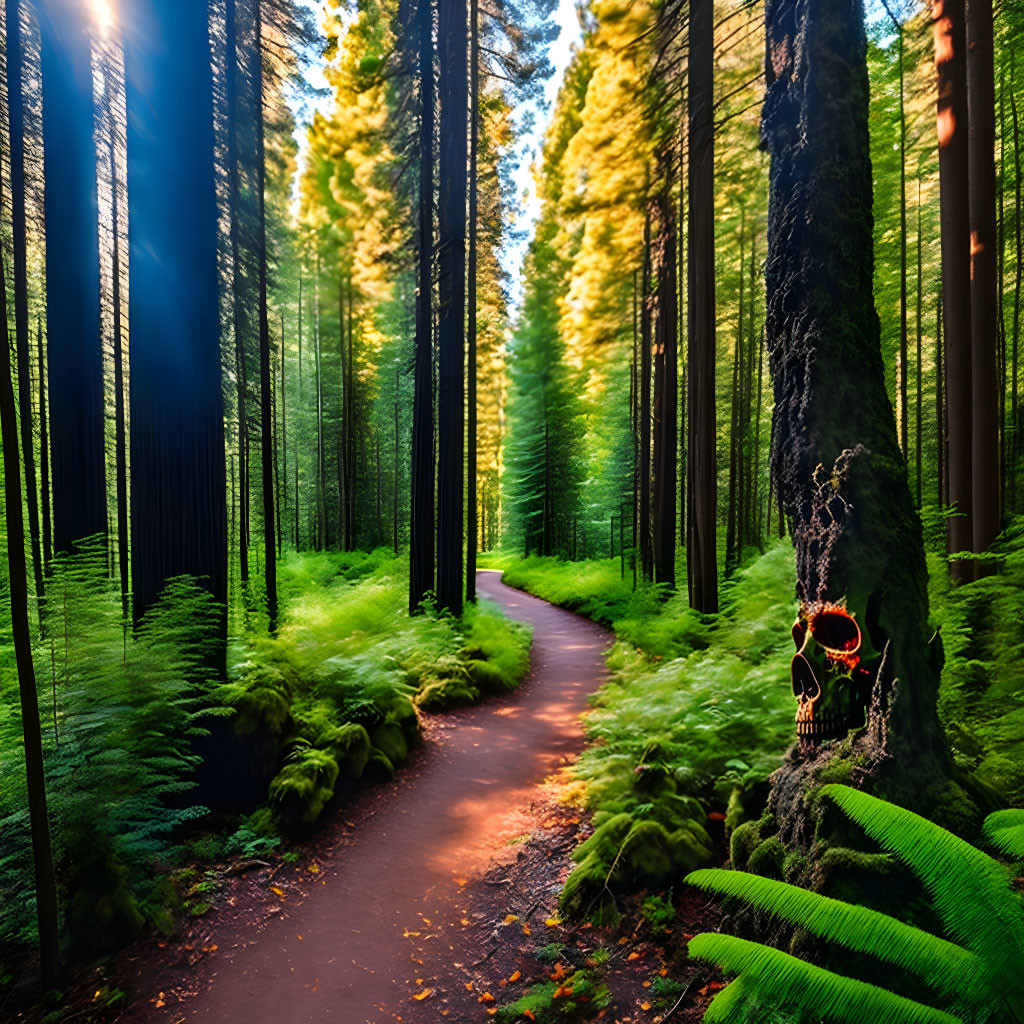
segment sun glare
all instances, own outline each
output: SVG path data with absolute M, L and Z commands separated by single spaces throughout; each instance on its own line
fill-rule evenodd
M 93 11 L 93 15 L 100 30 L 104 34 L 108 34 L 113 25 L 114 18 L 111 4 L 111 0 L 89 0 Z

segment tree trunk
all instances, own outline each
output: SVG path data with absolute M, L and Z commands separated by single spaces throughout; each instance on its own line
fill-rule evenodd
M 104 392 L 100 319 L 100 286 L 96 155 L 93 140 L 94 112 L 90 36 L 86 9 L 76 0 L 42 0 L 37 4 L 44 113 L 43 134 L 45 189 L 47 361 L 40 360 L 40 389 L 44 388 L 44 367 L 48 362 L 51 412 L 50 439 L 53 464 L 53 539 L 57 552 L 70 551 L 75 541 L 106 531 L 107 514 L 104 447 Z M 44 496 L 44 534 L 50 513 Z M 40 456 L 45 475 L 47 454 L 44 446 Z
M 336 463 L 339 500 L 339 537 L 341 550 L 347 550 L 348 509 L 346 484 L 348 476 L 347 467 L 347 441 L 346 437 L 347 421 L 347 366 L 345 353 L 346 331 L 344 281 L 339 280 L 338 308 L 339 312 L 339 356 L 341 373 L 339 382 L 340 392 L 340 406 L 339 429 Z
M 38 382 L 40 441 L 41 497 L 42 527 L 42 553 L 45 575 L 53 557 L 51 511 L 50 445 L 48 404 L 47 399 L 47 363 L 44 345 L 41 318 L 37 318 L 37 362 L 39 369 Z M 104 509 L 105 525 L 106 527 L 106 509 Z
M 244 590 L 249 578 L 248 550 L 249 534 L 249 497 L 247 397 L 247 374 L 245 348 L 245 316 L 242 280 L 239 206 L 240 180 L 238 145 L 239 112 L 238 93 L 238 29 L 237 0 L 226 0 L 225 13 L 226 53 L 225 87 L 228 122 L 226 134 L 226 160 L 229 179 L 228 200 L 230 226 L 232 319 L 236 381 L 236 400 L 238 427 L 239 550 L 238 554 L 241 586 Z
M 125 11 L 125 58 L 128 117 L 128 190 L 132 203 L 130 231 L 130 394 L 133 594 L 136 620 L 144 614 L 169 578 L 185 574 L 200 578 L 221 605 L 220 637 L 226 638 L 227 532 L 217 256 L 217 211 L 214 170 L 213 91 L 206 6 L 138 0 Z
M 869 154 L 866 43 L 861 0 L 769 0 L 766 6 L 767 88 L 761 131 L 770 157 L 766 335 L 776 399 L 773 443 L 781 490 L 797 553 L 797 592 L 805 619 L 825 602 L 843 602 L 861 625 L 863 666 L 876 677 L 868 729 L 858 734 L 855 747 L 888 796 L 918 805 L 934 768 L 948 765 L 945 743 L 936 710 L 940 656 L 928 625 L 927 576 L 920 523 L 915 511 L 884 378 L 879 323 L 873 304 L 872 173 Z M 833 710 L 839 725 L 831 734 L 844 736 L 863 711 L 833 695 L 826 675 L 819 710 Z M 775 780 L 775 809 L 802 803 L 799 771 L 784 768 Z M 828 720 L 811 737 L 829 738 Z M 784 842 L 799 824 L 783 822 Z
M 905 76 L 904 71 L 904 32 L 902 24 L 895 23 L 898 40 L 899 107 L 900 131 L 899 147 L 900 169 L 900 327 L 897 406 L 898 410 L 898 437 L 900 448 L 906 459 L 909 454 L 908 427 L 908 316 L 907 229 L 906 160 Z
M 467 105 L 467 61 L 468 29 L 466 0 L 444 0 L 439 9 L 440 101 L 439 231 L 438 512 L 437 591 L 438 607 L 459 616 L 463 605 L 463 534 L 464 432 L 464 354 L 466 291 Z
M 936 342 L 935 349 L 936 379 L 935 388 L 936 410 L 937 466 L 937 504 L 941 509 L 948 503 L 947 460 L 946 456 L 947 446 L 947 437 L 945 395 L 945 385 L 943 369 L 942 303 L 941 293 L 936 300 Z
M 947 469 L 949 478 L 948 501 L 959 513 L 948 518 L 948 548 L 951 553 L 973 550 L 973 517 L 971 451 L 972 423 L 972 386 L 970 248 L 970 223 L 968 207 L 967 103 L 964 13 L 964 0 L 933 0 L 936 65 L 938 82 L 937 123 L 939 158 L 943 315 L 945 327 L 945 373 L 949 447 Z M 955 577 L 965 581 L 974 575 L 969 560 L 954 561 L 951 568 Z
M 996 358 L 997 320 L 996 270 L 997 258 L 995 183 L 995 97 L 993 63 L 993 21 L 991 0 L 968 0 L 966 7 L 966 76 L 967 80 L 970 249 L 970 313 L 971 335 L 972 439 L 971 449 L 973 551 L 984 553 L 1000 531 L 998 432 L 998 392 Z
M 649 213 L 645 220 L 644 235 L 643 274 L 640 313 L 640 359 L 638 421 L 640 434 L 639 519 L 639 538 L 641 575 L 645 583 L 653 580 L 653 554 L 651 540 L 651 386 L 652 382 L 651 291 L 651 247 L 650 218 Z
M 921 509 L 923 493 L 922 466 L 922 414 L 923 392 L 923 329 L 922 325 L 923 309 L 923 253 L 921 199 L 921 181 L 918 177 L 917 231 L 916 331 L 915 424 L 916 506 Z
M 467 341 L 468 359 L 467 382 L 467 456 L 466 507 L 467 513 L 466 536 L 466 599 L 472 603 L 476 598 L 477 513 L 477 240 L 479 101 L 479 79 L 478 0 L 470 0 L 470 105 L 469 212 L 469 245 L 467 295 Z
M 284 309 L 280 313 L 280 390 L 281 448 L 281 471 L 278 476 L 277 528 L 278 536 L 278 549 L 279 557 L 283 552 L 282 518 L 287 518 L 288 466 L 287 456 L 286 381 L 285 356 L 286 348 L 286 331 Z M 276 428 L 276 411 L 275 413 L 275 430 Z M 278 446 L 275 441 L 275 452 Z
M 1019 431 L 1020 425 L 1018 387 L 1018 355 L 1022 286 L 1022 272 L 1024 268 L 1024 227 L 1022 223 L 1022 190 L 1020 144 L 1018 112 L 1014 87 L 1016 57 L 1014 52 L 1011 65 L 1010 100 L 1014 142 L 1015 194 L 1015 237 L 1016 251 L 1014 287 L 1011 371 L 1011 414 L 1012 434 L 1009 479 L 1010 513 L 1017 514 L 1016 488 L 1017 482 L 1017 463 L 1019 451 Z
M 270 633 L 276 631 L 278 610 L 274 475 L 276 444 L 274 433 L 274 405 L 272 387 L 268 303 L 265 191 L 265 164 L 262 29 L 262 0 L 255 0 L 255 34 L 252 71 L 255 95 L 256 119 L 256 185 L 258 209 L 258 249 L 259 327 L 261 438 L 262 504 L 264 544 L 264 576 Z
M 40 543 L 39 514 L 33 434 L 33 401 L 31 385 L 31 354 L 28 300 L 28 291 L 25 150 L 25 102 L 22 77 L 24 68 L 24 28 L 22 24 L 20 0 L 6 0 L 6 54 L 8 105 L 8 126 L 12 220 L 13 282 L 19 413 L 23 465 L 25 477 L 25 499 L 27 507 L 37 607 L 41 629 L 45 596 Z M 105 529 L 105 512 L 100 521 L 99 531 Z
M 396 556 L 399 551 L 399 508 L 400 434 L 399 406 L 400 390 L 400 370 L 396 363 L 395 381 L 394 420 L 394 443 L 395 447 L 393 469 L 393 549 Z
M 123 615 L 127 618 L 130 614 L 129 519 L 123 337 L 121 290 L 121 243 L 119 209 L 120 194 L 116 160 L 115 140 L 112 125 L 108 148 L 112 186 L 112 295 L 115 445 L 115 482 L 117 510 L 118 562 Z
M 433 458 L 434 419 L 433 406 L 432 270 L 433 258 L 433 175 L 434 73 L 433 50 L 433 10 L 431 0 L 418 0 L 420 124 L 419 135 L 418 287 L 416 305 L 413 425 L 412 435 L 412 488 L 410 518 L 410 611 L 415 612 L 434 585 L 435 556 L 434 539 L 435 507 L 435 470 Z
M 715 366 L 714 151 L 714 17 L 713 0 L 692 0 L 690 9 L 688 85 L 689 91 L 688 122 L 689 154 L 688 369 L 690 417 L 689 464 L 690 474 L 690 506 L 692 511 L 693 607 L 706 614 L 718 611 L 717 530 L 717 487 Z
M 662 171 L 665 184 L 658 198 L 658 300 L 655 351 L 654 461 L 655 465 L 654 524 L 654 557 L 656 581 L 671 590 L 675 590 L 677 453 L 677 384 L 678 319 L 676 303 L 677 289 L 677 259 L 675 211 L 669 191 L 672 179 L 672 153 L 664 153 Z
M 62 987 L 64 974 L 60 951 L 59 914 L 49 826 L 38 695 L 36 685 L 28 604 L 29 598 L 25 554 L 21 473 L 18 456 L 18 427 L 9 344 L 0 346 L 0 441 L 3 457 L 8 568 L 12 632 L 19 687 L 35 885 L 42 982 L 46 991 Z M 8 323 L 7 288 L 4 261 L 0 258 L 0 322 Z
M 302 343 L 303 327 L 302 320 L 303 304 L 302 273 L 300 264 L 298 287 L 297 322 L 297 363 L 298 385 L 298 400 L 296 408 L 301 413 L 304 398 L 302 386 Z M 294 539 L 296 552 L 300 551 L 300 502 L 299 475 L 301 432 L 297 428 L 294 476 L 294 492 L 295 496 L 294 519 Z

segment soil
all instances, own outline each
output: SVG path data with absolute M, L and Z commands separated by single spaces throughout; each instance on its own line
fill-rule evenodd
M 643 893 L 634 898 L 614 930 L 559 922 L 557 896 L 571 867 L 570 852 L 590 833 L 586 814 L 578 807 L 579 787 L 566 769 L 585 745 L 579 716 L 605 677 L 604 655 L 611 634 L 590 621 L 503 585 L 497 572 L 480 571 L 478 592 L 534 628 L 530 675 L 515 693 L 456 712 L 424 717 L 425 741 L 390 785 L 370 788 L 286 859 L 277 857 L 222 866 L 209 913 L 185 922 L 173 940 L 145 940 L 78 979 L 70 1020 L 147 1024 L 304 1024 L 311 1021 L 368 1024 L 486 1021 L 532 986 L 589 964 L 609 989 L 613 1001 L 602 1010 L 581 1005 L 572 1020 L 628 1024 L 700 1021 L 709 998 L 721 985 L 685 956 L 687 933 L 716 927 L 717 911 L 693 890 L 675 897 L 677 930 L 654 929 L 636 910 Z M 110 991 L 126 993 L 112 1008 L 100 1009 Z

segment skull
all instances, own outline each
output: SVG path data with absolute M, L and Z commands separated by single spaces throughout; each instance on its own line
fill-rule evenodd
M 802 743 L 815 745 L 826 740 L 840 738 L 850 729 L 863 725 L 866 702 L 873 676 L 864 660 L 876 660 L 869 644 L 865 642 L 854 614 L 842 603 L 816 602 L 802 607 L 792 629 L 796 652 L 791 664 L 791 683 L 798 705 L 795 718 L 798 738 Z

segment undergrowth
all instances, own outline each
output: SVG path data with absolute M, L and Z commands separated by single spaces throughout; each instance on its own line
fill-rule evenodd
M 204 589 L 188 578 L 173 581 L 134 631 L 123 619 L 120 595 L 107 573 L 105 543 L 88 543 L 83 553 L 54 561 L 48 585 L 44 635 L 35 648 L 52 836 L 69 954 L 74 957 L 117 947 L 149 924 L 169 933 L 178 915 L 207 913 L 219 887 L 214 866 L 218 860 L 266 856 L 289 835 L 307 829 L 363 778 L 389 778 L 421 735 L 417 707 L 435 709 L 514 687 L 527 671 L 530 632 L 482 601 L 459 621 L 432 612 L 407 614 L 407 562 L 384 549 L 369 553 L 313 553 L 287 556 L 280 565 L 281 621 L 277 636 L 251 635 L 228 643 L 226 683 L 220 675 L 225 649 L 214 637 L 222 615 Z M 0 623 L 0 891 L 0 963 L 34 942 L 36 927 L 32 868 L 20 717 L 9 624 Z
M 748 565 L 722 589 L 722 614 L 707 622 L 687 607 L 685 594 L 661 600 L 653 587 L 632 592 L 632 579 L 621 580 L 618 560 L 576 563 L 537 558 L 505 562 L 503 581 L 612 624 L 618 638 L 607 658 L 612 679 L 593 697 L 594 709 L 585 720 L 590 745 L 575 768 L 584 781 L 596 831 L 573 854 L 577 864 L 562 893 L 563 909 L 579 915 L 613 913 L 615 892 L 646 885 L 659 888 L 713 858 L 708 813 L 732 827 L 759 810 L 760 789 L 791 740 L 793 705 L 786 681 L 792 649 L 794 555 L 788 546 L 778 545 Z

